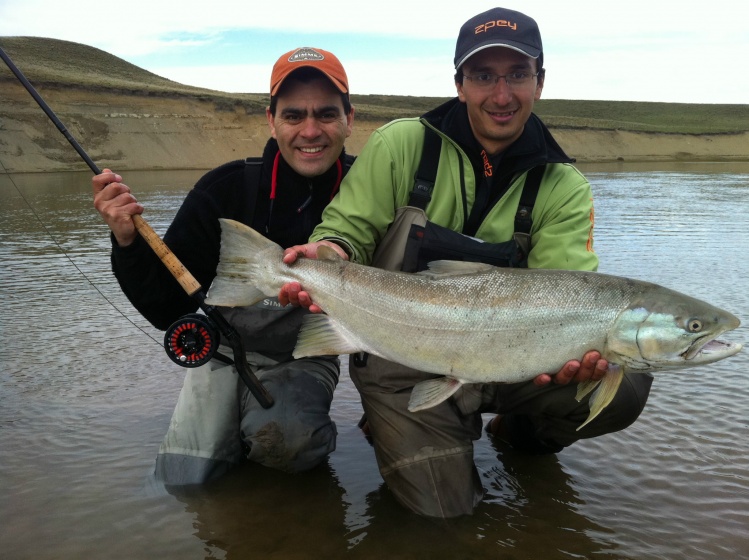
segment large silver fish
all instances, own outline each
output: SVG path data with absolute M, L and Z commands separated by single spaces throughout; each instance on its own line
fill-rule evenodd
M 346 262 L 330 249 L 321 246 L 317 259 L 300 259 L 291 265 L 282 263 L 282 248 L 240 222 L 222 219 L 221 254 L 217 274 L 205 301 L 217 306 L 245 306 L 277 293 L 283 284 L 297 280 L 326 313 L 306 316 L 294 353 L 294 357 L 367 352 L 404 365 L 444 376 L 415 385 L 408 408 L 414 412 L 436 405 L 449 397 L 464 383 L 515 382 L 530 380 L 540 373 L 557 373 L 566 362 L 598 349 L 611 366 L 590 401 L 589 423 L 612 399 L 626 371 L 646 372 L 707 364 L 739 353 L 743 345 L 714 340 L 718 336 L 741 325 L 736 316 L 701 301 L 651 283 L 591 272 L 555 270 L 497 268 L 483 264 L 440 261 L 431 263 L 429 270 L 416 274 L 392 272 Z M 580 383 L 577 396 L 580 400 L 600 383 Z

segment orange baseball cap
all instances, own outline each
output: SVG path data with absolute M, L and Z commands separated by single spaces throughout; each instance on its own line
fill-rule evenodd
M 348 82 L 346 73 L 342 65 L 336 56 L 329 52 L 318 48 L 304 47 L 290 51 L 279 58 L 273 67 L 270 85 L 270 95 L 275 96 L 287 76 L 299 68 L 308 67 L 316 69 L 323 73 L 341 93 L 348 94 Z

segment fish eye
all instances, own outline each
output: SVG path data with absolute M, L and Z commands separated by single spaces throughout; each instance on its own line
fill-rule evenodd
M 689 332 L 696 333 L 701 331 L 703 327 L 703 324 L 701 320 L 696 318 L 690 318 L 687 323 L 687 329 Z

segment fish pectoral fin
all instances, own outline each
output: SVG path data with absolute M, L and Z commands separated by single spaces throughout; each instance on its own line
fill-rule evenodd
M 408 405 L 408 410 L 414 412 L 430 408 L 439 404 L 454 394 L 460 387 L 463 383 L 458 379 L 450 377 L 440 377 L 415 384 Z
M 304 316 L 301 327 L 293 353 L 294 358 L 299 358 L 311 356 L 350 354 L 362 351 L 362 349 L 351 343 L 344 335 L 336 324 L 329 316 L 322 314 L 312 314 Z
M 599 380 L 590 380 L 585 382 L 579 383 L 577 387 L 576 400 L 579 402 L 595 389 L 598 387 L 601 381 Z
M 612 401 L 615 395 L 618 390 L 624 375 L 624 369 L 620 366 L 610 364 L 606 373 L 601 381 L 597 390 L 591 397 L 589 401 L 589 408 L 590 412 L 586 421 L 577 428 L 578 431 L 598 416 L 603 409 Z M 580 388 L 578 388 L 578 396 L 580 392 Z M 589 388 L 586 393 L 590 392 Z

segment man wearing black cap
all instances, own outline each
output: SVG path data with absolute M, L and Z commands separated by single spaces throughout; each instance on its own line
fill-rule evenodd
M 487 262 L 494 265 L 554 269 L 596 270 L 599 261 L 593 250 L 593 206 L 590 186 L 532 110 L 544 87 L 543 46 L 536 22 L 522 13 L 497 7 L 472 18 L 461 27 L 454 56 L 457 97 L 419 118 L 395 121 L 374 132 L 342 186 L 339 196 L 327 207 L 308 244 L 288 248 L 284 260 L 291 263 L 300 256 L 315 257 L 320 242 L 330 245 L 352 261 L 411 272 L 423 269 L 428 262 L 442 258 Z M 601 379 L 608 365 L 593 348 L 580 361 L 572 360 L 553 376 L 544 373 L 529 383 L 464 385 L 451 399 L 415 414 L 406 410 L 413 385 L 434 376 L 371 356 L 358 356 L 350 362 L 350 373 L 361 395 L 366 418 L 364 426 L 371 435 L 381 475 L 399 502 L 424 516 L 451 517 L 471 513 L 483 496 L 482 484 L 473 461 L 473 441 L 481 436 L 481 412 L 497 413 L 486 429 L 491 435 L 521 451 L 534 454 L 555 453 L 579 440 L 623 429 L 635 421 L 644 406 L 652 380 L 649 375 L 629 375 L 612 402 L 596 420 L 577 431 L 588 415 L 588 400 L 576 401 L 576 383 Z M 296 282 L 283 287 L 279 300 L 318 309 Z M 475 348 L 502 360 L 502 352 L 492 348 Z M 543 352 L 543 348 L 528 348 L 529 352 Z
M 344 68 L 334 54 L 317 48 L 299 48 L 282 55 L 273 66 L 270 84 L 271 103 L 266 112 L 272 138 L 267 142 L 262 157 L 229 162 L 203 176 L 188 194 L 163 240 L 203 287 L 209 287 L 216 274 L 220 247 L 219 218 L 231 218 L 249 225 L 284 247 L 306 241 L 354 160 L 345 154 L 344 141 L 352 132 L 354 110 L 350 103 L 348 81 Z M 199 483 L 215 478 L 245 458 L 269 467 L 292 472 L 307 470 L 322 462 L 335 448 L 336 428 L 328 413 L 339 375 L 339 361 L 335 355 L 294 361 L 291 355 L 305 309 L 283 308 L 272 298 L 268 298 L 252 307 L 220 310 L 242 339 L 249 363 L 276 403 L 264 410 L 239 380 L 235 368 L 216 359 L 188 372 L 169 429 L 156 459 L 156 477 L 172 485 Z M 112 268 L 130 302 L 157 328 L 166 329 L 179 317 L 197 310 L 197 302 L 188 296 L 136 232 L 131 216 L 144 212 L 118 174 L 107 170 L 93 178 L 94 205 L 112 231 Z M 220 350 L 231 357 L 231 350 Z

